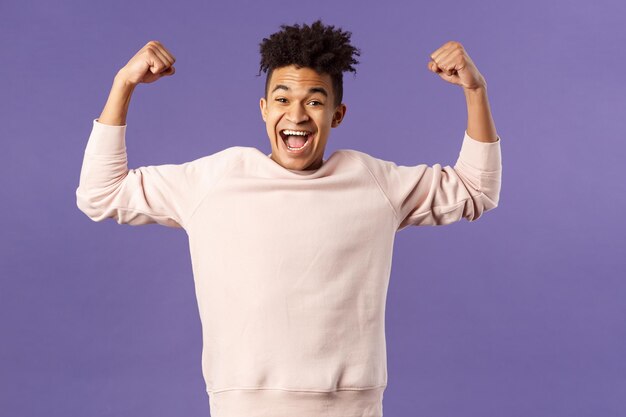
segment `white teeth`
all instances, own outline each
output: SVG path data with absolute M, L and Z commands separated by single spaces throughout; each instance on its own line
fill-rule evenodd
M 294 135 L 307 136 L 309 133 L 310 132 L 300 131 L 289 130 L 285 130 L 282 132 L 286 135 Z

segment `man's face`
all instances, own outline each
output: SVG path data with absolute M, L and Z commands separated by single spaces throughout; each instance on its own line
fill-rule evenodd
M 262 115 L 270 141 L 272 149 L 271 159 L 287 169 L 296 170 L 313 170 L 321 167 L 330 128 L 338 126 L 345 114 L 346 107 L 343 103 L 335 108 L 332 80 L 329 74 L 318 74 L 315 70 L 305 67 L 298 69 L 293 65 L 274 69 L 269 84 L 267 100 L 261 97 L 260 106 Z M 284 129 L 309 132 L 308 136 L 304 137 L 293 135 L 289 137 L 283 133 Z M 289 149 L 289 143 L 295 147 L 302 145 L 303 140 L 307 140 L 300 151 Z

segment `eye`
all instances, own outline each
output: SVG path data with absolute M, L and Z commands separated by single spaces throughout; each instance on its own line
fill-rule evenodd
M 323 103 L 319 101 L 315 100 L 314 100 L 310 102 L 313 103 L 318 103 L 318 105 L 323 105 Z
M 276 98 L 276 101 L 280 101 L 278 102 L 285 103 L 282 101 L 280 100 L 285 100 L 286 102 L 286 99 L 284 98 Z

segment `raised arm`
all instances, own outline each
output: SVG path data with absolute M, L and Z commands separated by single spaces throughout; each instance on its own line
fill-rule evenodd
M 78 208 L 94 221 L 100 221 L 111 217 L 119 223 L 137 225 L 155 223 L 173 227 L 182 227 L 186 216 L 192 208 L 197 197 L 194 193 L 201 165 L 202 159 L 179 165 L 170 164 L 157 166 L 147 166 L 128 170 L 125 141 L 126 125 L 126 118 L 131 97 L 136 86 L 141 83 L 151 83 L 164 76 L 174 74 L 174 58 L 159 42 L 151 41 L 146 44 L 116 75 L 106 104 L 99 118 L 93 121 L 92 131 L 86 147 L 76 195 Z
M 432 60 L 428 64 L 428 69 L 440 76 L 443 80 L 462 87 L 465 95 L 468 115 L 467 128 L 464 134 L 459 156 L 454 166 L 431 165 L 399 166 L 392 162 L 373 159 L 369 161 L 370 170 L 388 197 L 394 209 L 398 222 L 398 231 L 408 226 L 445 225 L 456 222 L 464 218 L 471 222 L 479 219 L 484 213 L 498 206 L 501 184 L 502 166 L 501 159 L 500 138 L 496 132 L 487 97 L 487 83 L 461 44 L 451 40 L 433 52 L 430 56 Z
M 131 59 L 116 75 L 108 98 L 104 108 L 98 120 L 100 123 L 117 126 L 126 125 L 126 119 L 130 101 L 135 88 L 139 83 L 151 83 L 159 79 L 164 76 L 172 75 L 176 72 L 173 66 L 175 58 L 159 41 L 150 41 L 142 48 Z
M 486 81 L 460 42 L 450 41 L 433 52 L 430 56 L 432 60 L 428 64 L 428 69 L 439 75 L 443 80 L 462 87 L 465 95 L 468 115 L 467 134 L 472 138 L 481 142 L 496 142 L 497 136 L 495 125 L 491 113 L 487 95 L 487 85 Z

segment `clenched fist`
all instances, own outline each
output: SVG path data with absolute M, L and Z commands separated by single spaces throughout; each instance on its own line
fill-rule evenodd
M 174 56 L 158 41 L 150 41 L 136 53 L 122 69 L 117 73 L 128 83 L 134 85 L 141 83 L 151 83 L 165 76 L 173 75 L 175 72 L 173 65 L 176 60 Z
M 455 41 L 450 41 L 445 44 L 433 52 L 430 56 L 432 60 L 428 64 L 428 69 L 433 72 L 438 74 L 441 78 L 450 83 L 462 86 L 463 88 L 472 90 L 477 88 L 486 87 L 486 82 L 469 56 L 461 44 Z

